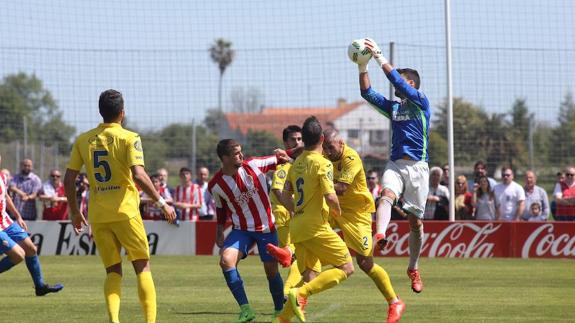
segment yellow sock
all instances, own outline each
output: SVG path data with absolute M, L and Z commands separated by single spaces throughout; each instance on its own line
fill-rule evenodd
M 390 279 L 387 273 L 380 265 L 374 264 L 368 275 L 374 282 L 382 294 L 383 294 L 387 301 L 389 303 L 397 297 L 391 283 Z
M 147 323 L 154 323 L 156 320 L 156 293 L 154 284 L 151 272 L 145 271 L 137 275 L 138 287 L 138 293 L 140 302 L 143 309 L 146 320 Z
M 284 284 L 284 295 L 287 295 L 290 289 L 294 287 L 299 283 L 302 278 L 298 268 L 297 261 L 294 261 L 290 267 L 289 271 L 288 276 Z
M 316 294 L 335 286 L 346 279 L 347 279 L 346 273 L 342 270 L 338 268 L 333 268 L 322 272 L 315 278 L 308 283 L 299 288 L 298 291 L 299 296 L 306 298 L 313 294 Z
M 111 322 L 115 323 L 119 323 L 120 297 L 121 299 L 121 287 L 122 277 L 120 274 L 113 272 L 107 274 L 104 285 L 104 291 L 107 307 L 108 314 Z

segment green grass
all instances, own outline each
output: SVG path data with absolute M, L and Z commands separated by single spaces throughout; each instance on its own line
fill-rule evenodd
M 408 305 L 403 322 L 575 322 L 575 262 L 571 260 L 473 259 L 422 259 L 420 264 L 425 290 L 417 295 L 411 292 L 405 270 L 407 258 L 380 258 L 376 261 L 384 266 L 390 275 L 396 291 Z M 35 298 L 25 264 L 0 275 L 0 322 L 107 322 L 102 289 L 104 271 L 97 257 L 41 257 L 45 276 L 48 282 L 63 282 L 66 288 L 58 294 Z M 157 257 L 152 258 L 152 267 L 158 295 L 158 322 L 234 322 L 237 316 L 238 308 L 226 285 L 217 263 L 217 257 L 198 256 L 194 257 Z M 309 322 L 384 322 L 388 307 L 372 282 L 363 272 L 356 268 L 356 273 L 341 285 L 311 298 L 307 309 Z M 273 308 L 263 270 L 258 257 L 251 257 L 241 262 L 239 269 L 244 281 L 249 299 L 258 314 L 255 322 L 270 322 Z M 120 317 L 123 322 L 143 322 L 137 295 L 137 287 L 132 267 L 126 263 L 124 267 L 125 275 Z

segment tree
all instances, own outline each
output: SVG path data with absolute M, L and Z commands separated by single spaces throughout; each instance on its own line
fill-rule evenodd
M 203 123 L 208 130 L 212 133 L 216 135 L 218 135 L 222 121 L 225 117 L 224 112 L 218 109 L 209 109 L 206 111 L 206 115 Z
M 283 146 L 282 142 L 272 134 L 266 131 L 260 131 L 248 130 L 246 137 L 245 142 L 242 146 L 242 150 L 245 156 L 248 157 L 270 155 L 273 149 L 278 148 L 282 148 Z
M 159 168 L 165 167 L 165 163 L 167 154 L 168 146 L 162 139 L 157 132 L 141 132 L 140 134 L 144 151 L 144 160 L 147 171 L 151 174 L 155 172 Z
M 560 105 L 560 109 L 558 117 L 558 121 L 559 125 L 551 132 L 551 146 L 549 158 L 550 161 L 563 167 L 565 165 L 573 162 L 572 157 L 575 151 L 575 125 L 575 104 L 572 93 L 568 92 Z
M 428 147 L 430 162 L 431 165 L 442 165 L 447 163 L 448 159 L 448 153 L 447 140 L 438 133 L 432 129 L 429 135 L 429 149 Z
M 222 38 L 220 38 L 215 40 L 214 44 L 209 49 L 211 58 L 218 66 L 220 73 L 219 83 L 218 88 L 218 108 L 221 112 L 222 108 L 221 100 L 222 96 L 222 89 L 223 75 L 228 66 L 231 64 L 235 56 L 235 52 L 232 48 L 232 43 Z
M 187 158 L 190 165 L 192 157 L 192 142 L 193 124 L 171 124 L 161 130 L 159 136 L 166 145 L 166 157 L 171 158 Z M 219 167 L 219 161 L 216 152 L 216 146 L 218 142 L 218 137 L 203 126 L 196 126 L 196 159 L 197 165 L 207 166 L 212 171 Z
M 6 76 L 0 84 L 0 112 L 2 116 L 3 124 L 0 130 L 0 137 L 2 141 L 9 142 L 23 137 L 23 122 L 27 123 L 28 135 L 31 142 L 44 142 L 48 144 L 57 144 L 61 153 L 67 153 L 69 150 L 70 140 L 76 129 L 63 121 L 61 112 L 50 91 L 44 88 L 41 80 L 33 74 L 19 73 Z
M 253 87 L 248 87 L 247 89 L 243 87 L 237 87 L 232 90 L 231 96 L 232 106 L 232 111 L 240 113 L 249 113 L 260 112 L 262 105 L 262 94 L 257 88 Z

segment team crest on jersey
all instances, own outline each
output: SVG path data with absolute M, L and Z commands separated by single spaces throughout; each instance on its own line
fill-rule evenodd
M 134 142 L 134 149 L 140 152 L 142 152 L 143 151 L 141 142 L 142 141 L 138 140 Z
M 277 177 L 281 179 L 285 179 L 287 175 L 285 171 L 286 170 L 281 169 L 283 170 L 279 170 L 277 174 Z
M 333 181 L 333 173 L 331 170 L 327 172 L 327 178 L 331 181 Z

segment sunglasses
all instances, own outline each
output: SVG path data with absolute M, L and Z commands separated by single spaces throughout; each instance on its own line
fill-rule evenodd
M 62 176 L 60 175 L 49 175 L 53 178 L 59 178 Z
M 368 180 L 374 180 L 378 178 L 375 177 L 367 177 Z
M 501 176 L 505 177 L 509 177 L 513 175 L 511 174 L 504 174 Z

